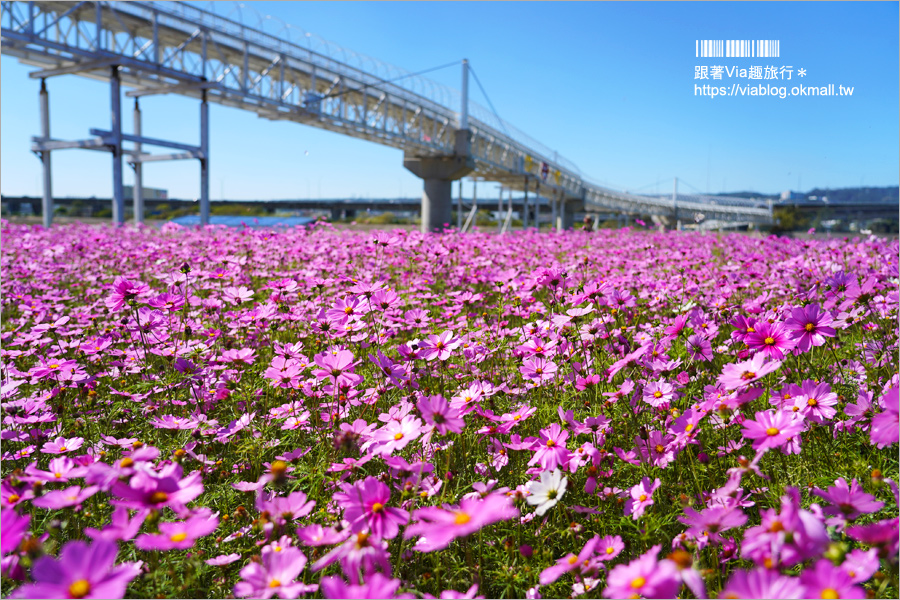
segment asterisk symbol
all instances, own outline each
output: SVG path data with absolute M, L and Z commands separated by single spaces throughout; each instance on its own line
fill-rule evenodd
M 799 68 L 797 73 L 799 77 L 803 77 L 806 76 L 806 69 L 802 68 Z

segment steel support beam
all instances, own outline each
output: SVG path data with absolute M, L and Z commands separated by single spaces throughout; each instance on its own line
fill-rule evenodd
M 42 162 L 43 182 L 42 211 L 42 216 L 43 226 L 47 228 L 51 227 L 54 208 L 53 204 L 52 187 L 51 154 L 50 149 L 40 151 L 40 157 Z M 40 93 L 41 132 L 43 139 L 50 140 L 49 95 L 46 86 L 45 80 L 42 79 Z
M 210 213 L 209 182 L 209 125 L 208 121 L 209 109 L 207 98 L 207 90 L 202 91 L 200 110 L 200 150 L 202 155 L 200 159 L 200 221 L 202 226 L 208 225 Z
M 143 194 L 142 161 L 137 161 L 132 163 L 134 173 L 133 202 L 134 224 L 142 224 L 144 220 L 144 201 Z M 139 105 L 139 100 L 135 98 L 134 111 L 134 132 L 135 136 L 140 137 L 142 132 L 141 111 Z M 142 143 L 136 142 L 134 148 L 134 152 L 139 156 L 142 150 Z
M 125 219 L 123 175 L 122 129 L 121 110 L 121 93 L 118 66 L 112 66 L 110 79 L 111 109 L 112 162 L 113 172 L 112 209 L 112 219 L 115 224 L 123 224 Z

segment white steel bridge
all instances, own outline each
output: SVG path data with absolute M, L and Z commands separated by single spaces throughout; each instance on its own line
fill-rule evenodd
M 624 193 L 592 183 L 570 162 L 468 99 L 469 67 L 463 59 L 460 92 L 345 49 L 288 25 L 249 24 L 237 4 L 229 17 L 182 2 L 124 2 L 2 1 L 1 5 L 2 52 L 39 69 L 29 75 L 42 81 L 40 100 L 42 132 L 33 139 L 32 149 L 44 163 L 44 222 L 49 226 L 52 213 L 51 151 L 78 148 L 110 152 L 113 160 L 113 220 L 124 222 L 123 162 L 135 168 L 135 219 L 143 218 L 142 163 L 163 160 L 195 159 L 200 162 L 200 217 L 205 224 L 209 215 L 209 101 L 251 111 L 267 119 L 293 121 L 403 149 L 405 167 L 424 180 L 422 203 L 422 230 L 438 229 L 451 220 L 451 182 L 465 176 L 501 183 L 507 189 L 541 194 L 553 203 L 560 229 L 570 225 L 573 210 L 659 215 L 675 219 L 772 223 L 771 207 L 746 199 L 679 195 L 676 189 L 670 199 Z M 47 79 L 70 73 L 110 82 L 111 123 L 108 129 L 90 129 L 91 137 L 80 140 L 59 140 L 51 137 Z M 142 136 L 139 97 L 172 93 L 200 99 L 200 140 L 196 146 Z M 134 99 L 134 134 L 122 133 L 122 85 L 132 88 L 125 95 Z M 169 153 L 149 153 L 147 147 L 169 149 Z

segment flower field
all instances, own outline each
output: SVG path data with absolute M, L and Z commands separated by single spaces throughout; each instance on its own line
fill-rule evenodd
M 60 226 L 49 229 L 2 225 L 2 595 L 23 598 L 220 597 L 341 598 L 586 597 L 853 598 L 898 596 L 898 243 L 880 238 L 814 240 L 641 231 L 436 235 L 403 232 L 338 232 L 327 225 L 279 230 Z

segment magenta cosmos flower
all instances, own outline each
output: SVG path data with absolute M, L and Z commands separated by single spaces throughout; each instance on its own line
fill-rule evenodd
M 28 528 L 28 524 L 30 519 L 29 515 L 20 516 L 14 509 L 9 509 L 3 508 L 0 514 L 0 553 L 4 556 L 17 548 L 21 542 Z
M 494 522 L 515 518 L 519 513 L 506 495 L 491 494 L 483 498 L 464 498 L 458 506 L 427 507 L 416 510 L 412 516 L 417 522 L 407 527 L 404 533 L 404 539 L 421 536 L 413 548 L 418 551 L 429 552 L 444 549 L 456 538 L 467 536 Z
M 719 597 L 736 599 L 741 598 L 774 598 L 794 600 L 805 598 L 803 586 L 797 578 L 784 576 L 777 571 L 759 568 L 753 571 L 736 571 Z
M 862 587 L 854 585 L 850 576 L 843 569 L 834 566 L 829 559 L 819 559 L 814 566 L 801 573 L 801 582 L 805 587 L 804 598 L 826 598 L 859 599 L 867 598 L 865 591 Z
M 419 357 L 429 361 L 436 359 L 443 361 L 449 358 L 454 350 L 463 343 L 456 337 L 452 331 L 447 330 L 439 336 L 435 335 L 429 335 L 427 340 L 422 341 L 419 345 Z
M 681 579 L 678 573 L 678 569 L 674 562 L 668 560 L 658 561 L 656 555 L 661 546 L 657 545 L 641 556 L 627 565 L 621 564 L 613 568 L 607 577 L 607 586 L 603 591 L 603 595 L 608 598 L 631 598 L 635 597 L 656 598 L 674 598 L 681 586 Z
M 161 550 L 184 549 L 192 547 L 196 540 L 213 532 L 218 527 L 218 518 L 209 514 L 201 514 L 180 522 L 164 522 L 159 524 L 159 529 L 161 533 L 157 535 L 143 534 L 137 537 L 134 544 L 139 550 Z
M 394 595 L 402 582 L 397 579 L 391 579 L 379 573 L 374 573 L 366 577 L 366 582 L 361 585 L 348 584 L 336 576 L 325 577 L 319 582 L 324 598 L 341 599 L 394 598 L 411 599 L 416 597 L 411 594 Z
M 115 495 L 123 499 L 112 503 L 129 508 L 137 509 L 146 508 L 160 508 L 171 506 L 180 507 L 198 496 L 204 491 L 200 472 L 196 471 L 182 479 L 182 468 L 178 463 L 173 463 L 164 467 L 158 472 L 139 471 L 133 475 L 128 483 L 117 481 L 113 486 L 111 491 Z
M 140 574 L 140 570 L 136 565 L 127 563 L 115 565 L 117 547 L 115 543 L 104 540 L 95 540 L 91 546 L 82 541 L 71 541 L 64 546 L 58 560 L 46 555 L 36 560 L 31 572 L 35 583 L 23 586 L 14 592 L 13 598 L 123 598 L 128 583 Z
M 780 360 L 767 361 L 764 353 L 757 353 L 750 360 L 738 363 L 724 365 L 722 374 L 718 378 L 719 383 L 728 391 L 732 390 L 743 389 L 766 375 L 775 371 L 782 365 Z
M 304 593 L 315 591 L 316 586 L 294 581 L 303 570 L 307 562 L 306 556 L 297 548 L 288 546 L 279 551 L 263 552 L 259 563 L 251 562 L 240 571 L 241 581 L 234 585 L 234 596 L 267 599 L 277 595 L 281 598 L 293 599 Z
M 658 477 L 651 483 L 649 477 L 643 477 L 640 483 L 631 488 L 629 492 L 630 498 L 625 502 L 624 512 L 627 516 L 629 512 L 634 520 L 638 520 L 643 514 L 648 507 L 654 504 L 652 496 L 656 489 L 660 488 L 661 482 Z
M 689 526 L 687 533 L 698 538 L 707 534 L 712 542 L 722 542 L 720 533 L 729 529 L 742 526 L 748 518 L 739 507 L 731 506 L 711 506 L 699 512 L 689 507 L 685 508 L 685 516 L 677 519 L 682 523 Z
M 872 444 L 880 448 L 897 443 L 900 439 L 900 404 L 898 404 L 898 387 L 894 386 L 887 392 L 881 400 L 884 411 L 875 415 L 872 420 L 870 435 Z
M 424 396 L 417 403 L 417 407 L 422 415 L 426 423 L 433 425 L 442 435 L 447 435 L 448 432 L 461 433 L 465 425 L 465 421 L 461 417 L 459 411 L 451 407 L 445 398 L 439 394 L 435 396 Z
M 785 321 L 784 325 L 802 352 L 807 352 L 813 347 L 823 346 L 826 337 L 834 337 L 836 333 L 835 329 L 829 325 L 834 321 L 827 311 L 821 311 L 818 304 L 811 304 L 805 307 L 792 308 L 791 316 Z
M 543 470 L 552 470 L 566 465 L 571 457 L 571 453 L 566 447 L 566 442 L 570 434 L 557 423 L 552 423 L 548 429 L 540 430 L 540 438 L 535 444 L 535 453 L 528 463 L 529 467 L 539 463 Z
M 50 442 L 46 442 L 43 446 L 41 450 L 42 453 L 53 454 L 60 454 L 80 449 L 84 442 L 84 438 L 78 437 L 68 438 L 58 437 L 56 439 Z
M 342 350 L 335 353 L 327 352 L 314 356 L 315 363 L 321 368 L 313 373 L 319 379 L 327 379 L 334 385 L 339 385 L 355 386 L 361 379 L 352 372 L 356 364 L 353 353 L 348 350 Z
M 745 344 L 751 349 L 772 359 L 783 359 L 785 353 L 793 349 L 795 345 L 795 341 L 791 338 L 790 333 L 783 324 L 777 323 L 771 324 L 766 321 L 761 321 L 756 324 L 755 331 L 747 335 L 744 340 Z
M 120 276 L 115 279 L 113 286 L 113 290 L 105 302 L 107 307 L 114 311 L 120 310 L 125 303 L 149 292 L 151 288 L 147 285 L 138 281 L 132 282 Z
M 399 525 L 405 525 L 409 520 L 409 514 L 406 510 L 387 506 L 391 494 L 388 486 L 375 478 L 370 476 L 361 482 L 343 485 L 343 492 L 334 494 L 334 499 L 345 509 L 344 517 L 350 524 L 351 531 L 356 532 L 368 530 L 376 537 L 386 539 L 393 539 L 399 532 Z
M 863 491 L 855 478 L 848 485 L 845 479 L 842 477 L 835 481 L 835 485 L 824 491 L 817 488 L 812 492 L 832 504 L 824 512 L 829 515 L 841 515 L 845 518 L 852 520 L 863 514 L 875 513 L 884 506 L 883 502 L 876 500 L 874 496 Z
M 790 412 L 769 410 L 755 413 L 756 421 L 748 420 L 743 425 L 743 436 L 748 439 L 753 440 L 753 449 L 760 451 L 764 451 L 781 446 L 803 431 L 804 427 L 803 419 Z

